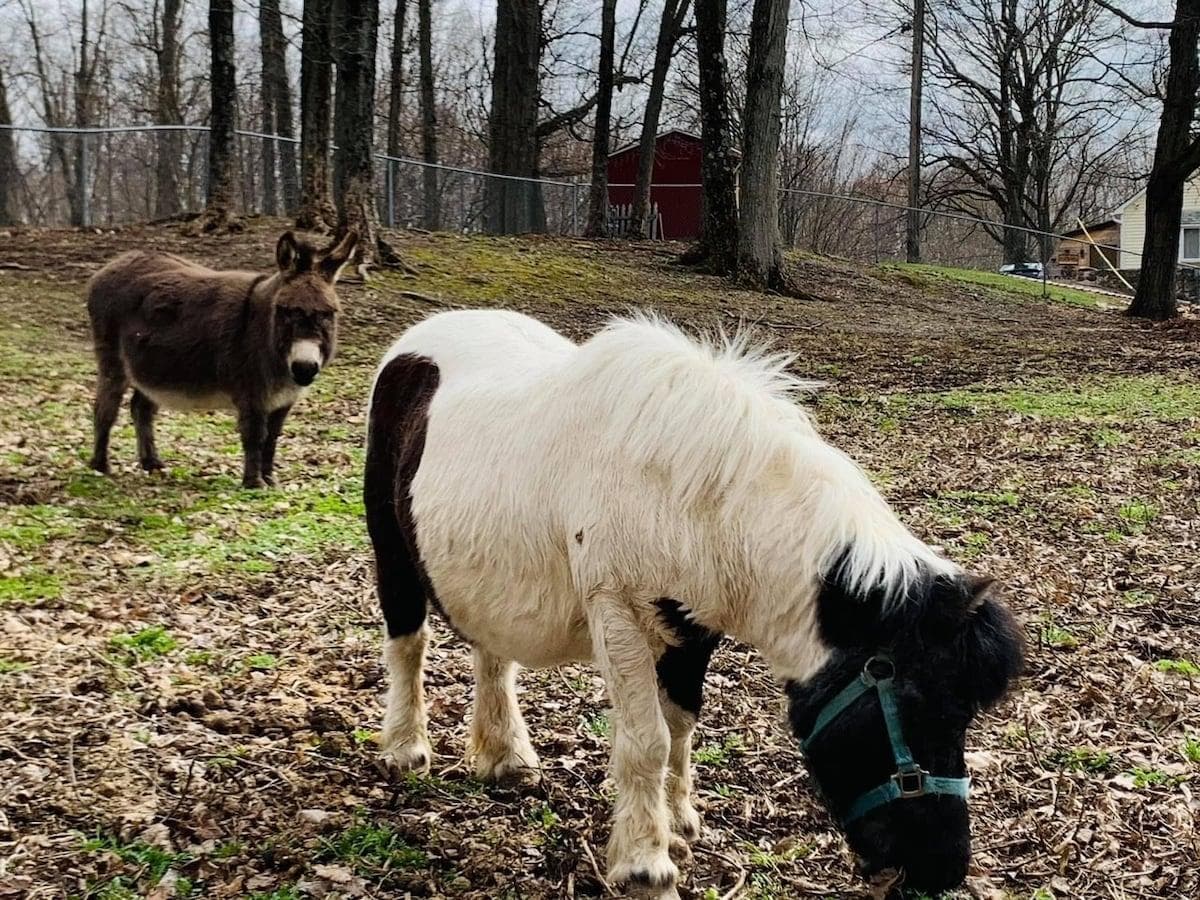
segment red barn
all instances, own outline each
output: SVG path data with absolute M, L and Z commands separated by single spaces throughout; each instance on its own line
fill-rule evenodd
M 651 203 L 657 205 L 661 221 L 661 231 L 655 235 L 663 240 L 690 240 L 699 236 L 702 218 L 701 162 L 702 142 L 699 136 L 680 130 L 670 130 L 657 135 L 651 185 Z M 638 143 L 632 143 L 610 154 L 608 162 L 608 197 L 610 206 L 618 207 L 633 204 L 638 164 Z M 622 218 L 615 209 L 616 219 Z

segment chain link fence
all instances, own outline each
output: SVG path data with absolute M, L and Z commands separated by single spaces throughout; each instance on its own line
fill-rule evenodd
M 17 172 L 9 193 L 20 221 L 33 226 L 110 227 L 202 211 L 206 194 L 208 130 L 205 126 L 121 126 L 90 128 L 51 128 L 2 125 L 15 137 Z M 386 226 L 474 233 L 485 232 L 488 192 L 503 180 L 506 192 L 521 191 L 536 230 L 555 235 L 581 235 L 586 222 L 589 187 L 586 179 L 517 178 L 466 167 L 428 164 L 418 160 L 377 154 L 376 174 L 380 221 Z M 834 183 L 784 187 L 780 194 L 780 225 L 786 245 L 808 252 L 875 264 L 904 261 L 907 206 L 884 199 L 846 195 Z M 998 272 L 1004 262 L 994 234 L 1005 225 L 962 213 L 922 209 L 922 258 L 936 265 Z M 280 144 L 298 144 L 298 139 L 243 130 L 235 132 L 236 198 L 241 214 L 283 214 Z M 1057 275 L 1053 254 L 1060 241 L 1088 242 L 1030 228 L 1019 228 L 1028 235 L 1031 259 L 1045 281 Z M 1099 270 L 1088 277 L 1120 293 L 1130 292 L 1119 276 Z M 1183 264 L 1187 283 L 1195 284 L 1200 270 Z M 699 184 L 673 184 L 665 187 L 700 191 Z M 1093 246 L 1120 253 L 1120 248 L 1093 242 Z M 629 220 L 614 212 L 613 222 Z M 275 153 L 263 152 L 272 142 Z

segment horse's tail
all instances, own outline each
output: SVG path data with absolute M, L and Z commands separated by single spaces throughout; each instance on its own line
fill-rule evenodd
M 385 361 L 375 380 L 370 403 L 363 494 L 366 519 L 376 561 L 377 592 L 390 638 L 415 633 L 425 622 L 427 600 L 433 595 L 417 549 L 412 509 L 411 485 L 423 455 L 429 405 L 440 379 L 438 367 L 428 358 L 402 353 Z

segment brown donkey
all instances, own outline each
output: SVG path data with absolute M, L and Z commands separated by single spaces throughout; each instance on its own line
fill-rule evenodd
M 130 408 L 136 431 L 140 465 L 148 471 L 164 468 L 156 453 L 153 421 L 159 408 L 236 410 L 244 455 L 243 486 L 258 487 L 272 483 L 276 443 L 289 410 L 334 355 L 339 304 L 333 287 L 340 271 L 352 255 L 358 238 L 354 231 L 323 250 L 289 231 L 280 237 L 276 249 L 277 271 L 271 274 L 234 271 L 216 271 L 171 254 L 134 251 L 119 256 L 95 274 L 88 285 L 87 300 L 99 370 L 95 403 L 93 468 L 107 474 L 109 437 L 126 389 L 133 384 Z

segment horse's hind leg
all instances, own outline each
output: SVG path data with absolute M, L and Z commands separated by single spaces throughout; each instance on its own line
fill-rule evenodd
M 518 706 L 516 694 L 516 663 L 492 655 L 476 647 L 473 654 L 476 690 L 471 725 L 470 748 L 477 777 L 481 780 L 531 782 L 538 780 L 540 763 L 530 741 L 527 728 Z
M 670 822 L 665 793 L 667 768 L 672 744 L 670 731 L 661 706 L 654 654 L 630 601 L 619 593 L 601 589 L 588 596 L 587 607 L 595 661 L 605 680 L 615 716 L 610 770 L 617 792 L 611 835 L 608 846 L 608 875 L 611 882 L 627 882 L 641 894 L 649 889 L 655 897 L 674 898 L 678 870 L 669 855 Z
M 100 358 L 100 368 L 94 402 L 94 442 L 90 465 L 96 471 L 107 474 L 110 470 L 109 461 L 109 446 L 111 430 L 117 418 L 124 393 L 128 386 L 128 381 L 119 360 L 110 361 Z
M 154 427 L 154 420 L 159 407 L 135 386 L 130 403 L 130 409 L 135 428 L 139 461 L 142 469 L 148 472 L 162 470 L 164 466 L 157 454 Z
M 390 459 L 373 440 L 369 445 L 364 480 L 364 501 L 367 523 L 375 555 L 377 593 L 386 627 L 383 655 L 389 678 L 381 745 L 384 763 L 400 771 L 426 771 L 430 766 L 432 754 L 427 728 L 427 717 L 423 681 L 424 664 L 429 632 L 426 623 L 426 590 L 409 541 L 401 524 L 395 499 L 396 484 Z
M 681 634 L 682 642 L 676 646 L 668 646 L 656 665 L 662 707 L 670 735 L 670 747 L 666 795 L 674 832 L 689 843 L 700 836 L 701 820 L 692 803 L 692 773 L 691 769 L 692 737 L 701 709 L 703 681 L 711 656 L 720 640 L 718 636 L 692 625 L 693 634 Z

